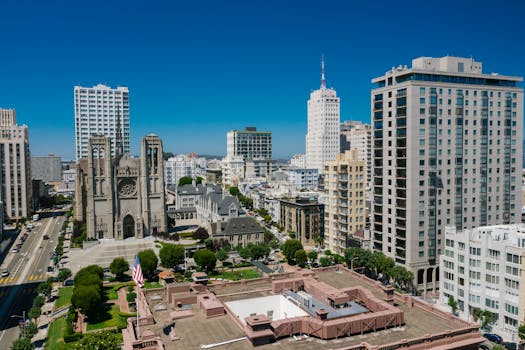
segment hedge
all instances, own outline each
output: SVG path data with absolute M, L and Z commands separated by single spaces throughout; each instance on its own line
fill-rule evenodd
M 79 340 L 83 337 L 82 333 L 78 332 L 70 335 L 65 335 L 64 338 L 64 342 L 66 343 L 75 342 Z

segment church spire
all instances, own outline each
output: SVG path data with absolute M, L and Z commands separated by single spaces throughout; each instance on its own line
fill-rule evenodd
M 117 105 L 117 109 L 116 130 L 116 137 L 115 144 L 116 148 L 115 152 L 115 156 L 118 157 L 123 155 L 123 142 L 122 131 L 121 122 L 120 109 L 120 105 Z
M 321 68 L 321 88 L 326 88 L 325 74 L 324 69 L 324 55 L 322 55 Z

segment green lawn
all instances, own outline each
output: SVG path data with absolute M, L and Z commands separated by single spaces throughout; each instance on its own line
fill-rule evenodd
M 158 288 L 162 288 L 164 286 L 161 283 L 157 282 L 145 282 L 144 287 L 146 289 Z
M 88 323 L 86 329 L 88 331 L 95 330 L 112 327 L 116 327 L 122 329 L 126 327 L 126 321 L 128 317 L 136 316 L 133 314 L 124 314 L 120 312 L 118 305 L 111 305 L 105 304 L 103 309 L 99 315 L 93 320 L 88 319 L 87 321 Z
M 66 286 L 61 288 L 60 288 L 58 293 L 58 297 L 55 303 L 55 308 L 57 309 L 59 308 L 70 304 L 73 291 L 73 286 Z
M 114 300 L 118 299 L 118 295 L 117 291 L 124 287 L 133 286 L 136 284 L 132 281 L 128 282 L 120 283 L 119 284 L 106 286 L 103 289 L 104 296 L 109 300 Z
M 62 317 L 53 322 L 49 327 L 48 336 L 45 346 L 45 350 L 66 350 L 67 347 L 63 340 L 64 335 L 66 330 L 66 317 Z
M 215 275 L 211 275 L 210 277 L 215 278 L 220 278 L 235 281 L 242 279 L 252 279 L 261 277 L 261 274 L 256 271 L 252 269 L 246 269 L 242 270 L 237 270 L 232 272 L 230 271 L 224 271 L 220 273 Z

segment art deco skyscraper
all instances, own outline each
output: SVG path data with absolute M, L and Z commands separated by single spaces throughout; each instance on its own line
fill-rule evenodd
M 129 91 L 127 87 L 118 87 L 114 89 L 104 85 L 100 84 L 91 88 L 78 86 L 74 87 L 75 121 L 75 134 L 76 156 L 77 160 L 88 157 L 88 151 L 89 139 L 94 135 L 110 137 L 112 156 L 114 156 L 118 146 L 122 146 L 122 153 L 130 153 L 130 122 L 129 99 Z M 121 129 L 123 145 L 115 145 L 119 124 Z
M 373 126 L 373 147 L 374 167 L 373 248 L 394 258 L 397 263 L 405 265 L 415 276 L 415 282 L 420 290 L 437 288 L 439 255 L 443 254 L 445 226 L 455 226 L 458 231 L 479 226 L 513 223 L 521 221 L 521 174 L 523 115 L 523 89 L 516 84 L 523 78 L 482 73 L 482 63 L 471 58 L 447 57 L 437 58 L 423 57 L 412 60 L 412 68 L 400 66 L 371 81 L 376 85 L 371 94 Z
M 28 216 L 32 211 L 32 191 L 29 142 L 28 135 L 28 127 L 25 125 L 18 126 L 16 122 L 16 112 L 12 109 L 0 109 L 0 162 L 1 166 L 0 177 L 0 201 L 2 201 L 5 209 L 6 217 L 12 219 L 20 219 Z
M 308 123 L 308 128 L 306 138 L 306 167 L 318 169 L 320 173 L 324 172 L 324 166 L 326 161 L 335 160 L 336 156 L 340 151 L 340 100 L 334 89 L 328 88 L 326 86 L 324 70 L 324 57 L 322 63 L 321 85 L 320 89 L 312 91 L 307 105 Z

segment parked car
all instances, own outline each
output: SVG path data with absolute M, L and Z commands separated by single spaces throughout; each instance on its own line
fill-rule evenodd
M 514 342 L 503 342 L 502 344 L 506 349 L 510 350 L 514 350 L 519 349 L 518 346 L 518 344 Z
M 8 269 L 4 269 L 1 274 L 1 277 L 5 277 L 9 276 L 10 273 Z
M 486 333 L 482 335 L 484 337 L 490 341 L 495 342 L 493 343 L 501 344 L 503 341 L 502 337 L 496 334 L 488 333 Z
M 74 285 L 74 280 L 70 278 L 70 279 L 65 280 L 63 283 L 64 286 L 70 286 Z

